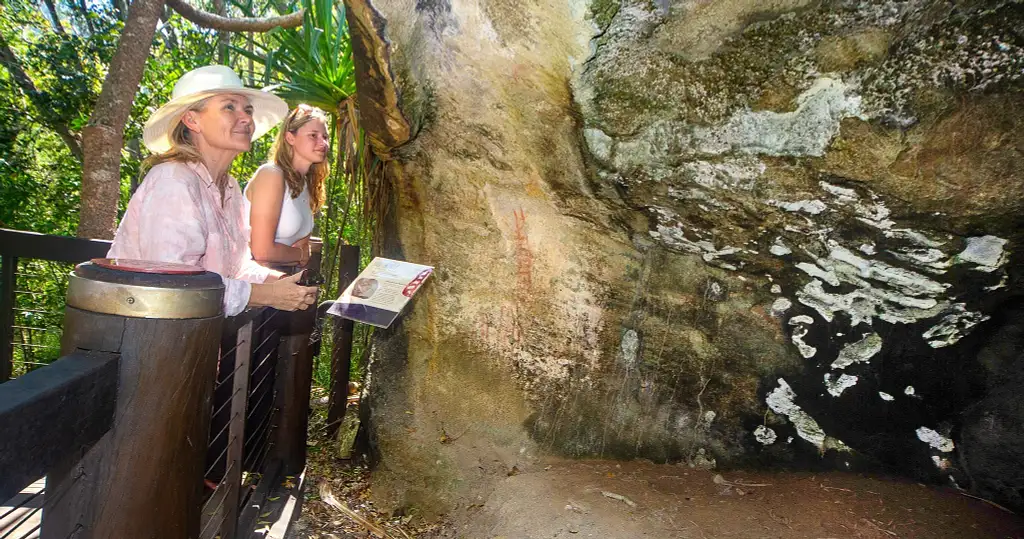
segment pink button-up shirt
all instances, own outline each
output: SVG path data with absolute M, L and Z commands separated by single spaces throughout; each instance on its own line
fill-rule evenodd
M 151 168 L 130 201 L 126 213 L 115 235 L 108 257 L 181 263 L 195 265 L 220 275 L 226 286 L 224 304 L 226 316 L 233 316 L 243 311 L 249 300 L 252 283 L 263 283 L 271 271 L 253 261 L 249 246 L 249 232 L 244 223 L 242 194 L 237 181 L 229 177 L 223 201 L 218 188 L 204 164 L 166 162 Z

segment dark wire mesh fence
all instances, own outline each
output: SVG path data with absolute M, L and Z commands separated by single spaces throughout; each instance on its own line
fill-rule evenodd
M 250 312 L 239 316 L 249 321 L 228 319 L 222 340 L 217 379 L 215 383 L 205 477 L 206 490 L 200 539 L 213 539 L 219 536 L 228 520 L 234 519 L 249 502 L 253 491 L 265 476 L 268 457 L 272 449 L 275 409 L 275 386 L 280 335 L 278 324 L 283 320 L 278 310 L 264 309 L 254 315 Z M 244 406 L 238 406 L 235 401 L 244 391 Z M 238 384 L 238 376 L 247 376 L 247 383 Z
M 15 275 L 14 290 L 13 323 L 11 333 L 11 379 L 16 378 L 42 366 L 48 365 L 59 358 L 64 314 L 64 304 L 68 283 L 68 276 L 75 265 L 71 263 L 31 259 L 19 259 Z

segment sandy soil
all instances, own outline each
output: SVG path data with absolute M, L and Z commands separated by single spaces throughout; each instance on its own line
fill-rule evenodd
M 458 536 L 474 538 L 639 538 L 946 538 L 950 539 L 1024 537 L 1024 520 L 950 489 L 928 487 L 912 482 L 847 474 L 739 472 L 718 474 L 679 466 L 599 461 L 552 462 L 545 470 L 513 476 L 504 481 L 492 496 L 459 529 Z
M 382 515 L 369 500 L 373 472 L 335 457 L 323 434 L 325 396 L 315 394 L 304 510 L 289 539 L 334 539 L 376 537 L 432 539 L 449 538 L 485 539 L 652 538 L 706 539 L 721 538 L 854 538 L 877 539 L 904 538 L 1024 538 L 1024 519 L 952 489 L 927 486 L 902 479 L 863 476 L 851 473 L 719 472 L 697 470 L 681 465 L 658 465 L 642 462 L 551 460 L 501 480 L 489 498 L 455 511 L 439 522 L 424 522 L 413 515 Z M 372 535 L 363 524 L 322 500 L 320 487 L 326 487 L 331 496 L 374 526 L 379 535 Z

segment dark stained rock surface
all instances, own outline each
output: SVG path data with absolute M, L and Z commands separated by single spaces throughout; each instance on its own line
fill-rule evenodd
M 393 506 L 415 506 L 428 513 L 471 502 L 512 469 L 527 469 L 543 454 L 645 459 L 723 467 L 745 465 L 882 469 L 969 489 L 1020 508 L 1022 400 L 1021 259 L 1024 159 L 1024 4 L 1012 1 L 941 1 L 568 0 L 352 0 L 353 12 L 373 15 L 372 33 L 353 24 L 364 51 L 360 104 L 390 165 L 393 195 L 385 254 L 436 266 L 437 272 L 398 326 L 380 334 L 371 373 L 369 436 L 381 461 L 375 493 Z

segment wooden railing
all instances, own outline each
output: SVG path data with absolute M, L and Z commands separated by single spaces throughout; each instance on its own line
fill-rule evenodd
M 12 539 L 41 531 L 41 537 L 125 537 L 212 538 L 246 537 L 275 510 L 271 505 L 304 469 L 313 351 L 319 349 L 316 308 L 289 314 L 266 308 L 249 310 L 237 316 L 169 320 L 95 313 L 69 306 L 64 321 L 61 358 L 0 385 L 0 504 L 45 475 L 45 491 L 21 497 L 36 506 L 13 529 Z M 106 243 L 4 231 L 0 231 L 0 255 L 6 269 L 26 257 L 73 262 L 106 254 Z M 311 268 L 319 268 L 318 252 L 310 261 Z M 3 512 L 0 507 L 0 536 L 4 535 Z M 46 246 L 64 245 L 57 254 Z M 3 287 L 5 297 L 15 287 Z
M 39 261 L 55 271 L 53 276 L 43 276 L 50 279 L 64 277 L 74 264 L 105 256 L 112 242 L 41 234 L 29 232 L 0 229 L 0 334 L 0 383 L 10 379 L 15 372 L 14 352 L 16 347 L 21 351 L 18 366 L 23 373 L 45 364 L 34 360 L 33 353 L 45 350 L 48 346 L 38 338 L 48 332 L 59 330 L 62 312 L 51 312 L 38 302 L 37 292 L 28 291 L 25 285 L 35 277 L 27 268 L 34 261 Z M 19 342 L 15 342 L 15 335 L 20 335 Z

